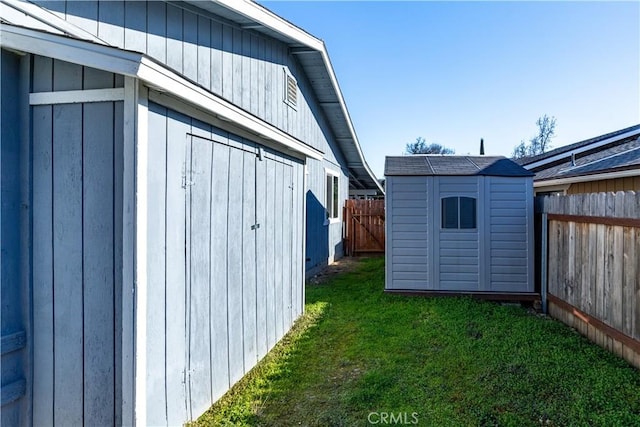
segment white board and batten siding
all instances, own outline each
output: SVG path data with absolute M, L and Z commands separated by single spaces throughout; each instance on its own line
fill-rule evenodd
M 510 164 L 500 163 L 500 167 L 517 176 L 495 176 L 490 164 L 470 163 L 472 168 L 459 176 L 440 168 L 436 174 L 423 155 L 416 158 L 399 160 L 409 166 L 410 174 L 404 175 L 396 169 L 387 170 L 386 184 L 387 238 L 386 290 L 468 292 L 533 292 L 533 202 L 532 179 L 526 171 L 521 173 Z M 468 197 L 476 200 L 476 226 L 468 229 L 442 228 L 442 199 L 448 197 Z M 441 156 L 430 160 L 438 167 L 438 162 L 456 162 L 456 157 L 443 160 Z M 421 168 L 425 168 L 425 175 L 419 175 Z M 483 173 L 483 166 L 492 172 Z

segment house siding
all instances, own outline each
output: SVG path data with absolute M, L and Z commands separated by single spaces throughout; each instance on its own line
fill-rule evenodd
M 58 1 L 36 0 L 37 4 L 74 23 L 113 46 L 141 52 L 170 67 L 215 94 L 224 98 L 324 153 L 323 161 L 309 159 L 307 205 L 311 207 L 307 221 L 306 274 L 312 274 L 321 267 L 343 255 L 341 222 L 324 225 L 324 167 L 340 171 L 340 219 L 344 202 L 349 196 L 348 175 L 344 169 L 346 164 L 332 131 L 308 80 L 299 63 L 284 43 L 251 30 L 242 29 L 239 25 L 188 4 L 153 1 L 124 2 L 120 1 Z M 298 103 L 294 109 L 284 102 L 285 72 L 290 73 L 298 82 Z
M 0 245 L 1 249 L 0 282 L 2 299 L 1 326 L 2 351 L 0 364 L 1 390 L 2 400 L 0 414 L 0 425 L 18 425 L 24 422 L 25 408 L 26 381 L 29 366 L 26 345 L 26 329 L 28 310 L 22 304 L 23 295 L 21 267 L 22 187 L 20 180 L 23 173 L 20 156 L 21 150 L 22 129 L 18 126 L 8 126 L 7 123 L 20 123 L 20 104 L 22 97 L 21 61 L 20 57 L 2 49 L 0 62 L 2 79 L 0 105 L 0 119 L 2 123 L 0 143 L 0 191 Z
M 32 206 L 33 218 L 32 241 L 33 277 L 32 299 L 33 309 L 32 341 L 33 367 L 33 396 L 31 400 L 34 425 L 60 424 L 65 425 L 117 423 L 116 396 L 118 392 L 117 367 L 119 334 L 117 324 L 120 303 L 116 261 L 121 250 L 121 239 L 118 234 L 116 208 L 119 191 L 116 187 L 116 176 L 120 175 L 119 156 L 123 141 L 123 102 L 100 102 L 83 104 L 36 105 L 32 107 L 33 173 Z M 105 88 L 114 88 L 121 80 L 112 74 L 64 62 L 37 56 L 33 59 L 33 92 Z
M 629 177 L 583 182 L 571 184 L 566 192 L 570 195 L 574 194 L 592 193 L 605 192 L 632 191 L 640 192 L 640 176 L 633 177 Z M 540 187 L 540 191 L 544 191 L 544 187 Z
M 2 406 L 3 424 L 63 425 L 128 424 L 137 421 L 151 425 L 177 425 L 196 418 L 243 376 L 281 339 L 304 310 L 304 275 L 342 256 L 342 205 L 349 192 L 349 174 L 344 157 L 308 79 L 287 45 L 184 3 L 101 1 L 34 1 L 44 8 L 115 47 L 143 53 L 325 154 L 322 160 L 295 158 L 252 141 L 250 134 L 171 96 L 149 88 L 135 79 L 43 56 L 2 53 L 2 234 L 2 303 L 18 301 L 13 311 L 2 312 L 2 336 L 25 332 L 26 348 L 2 356 L 2 384 L 23 380 L 24 399 Z M 125 90 L 92 92 L 125 97 L 115 102 L 68 102 L 79 93 L 66 94 L 67 100 L 48 105 L 28 105 L 29 93 L 113 89 Z M 339 220 L 325 223 L 326 170 L 339 174 Z M 296 109 L 283 102 L 285 71 L 296 77 L 300 92 Z M 4 122 L 21 122 L 21 126 L 4 126 Z M 7 284 L 17 277 L 22 286 Z M 50 55 L 67 57 L 56 49 Z M 23 78 L 16 83 L 18 67 Z
M 149 228 L 147 268 L 149 272 L 147 334 L 147 422 L 152 425 L 175 425 L 198 417 L 261 359 L 289 329 L 303 311 L 302 229 L 303 225 L 303 164 L 299 161 L 159 105 L 149 103 L 149 163 L 155 166 L 149 170 L 148 224 Z M 262 161 L 257 157 L 260 147 L 264 153 Z
M 55 13 L 113 46 L 146 54 L 171 68 L 215 94 L 224 98 L 308 144 L 326 153 L 331 151 L 328 145 L 332 137 L 326 121 L 319 112 L 319 106 L 308 81 L 297 61 L 284 43 L 253 31 L 245 29 L 234 23 L 188 4 L 153 1 L 59 1 L 35 0 L 36 4 Z M 284 101 L 285 88 L 284 84 L 285 70 L 296 78 L 299 88 L 299 98 L 296 108 L 289 107 Z

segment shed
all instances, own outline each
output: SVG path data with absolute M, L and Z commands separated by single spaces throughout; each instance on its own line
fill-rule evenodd
M 474 293 L 492 295 L 534 292 L 533 174 L 511 160 L 503 157 L 414 155 L 386 158 L 385 170 L 386 182 L 386 290 L 392 292 Z

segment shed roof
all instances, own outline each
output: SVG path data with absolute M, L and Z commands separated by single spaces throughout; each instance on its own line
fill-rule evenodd
M 458 176 L 492 176 L 515 177 L 529 177 L 535 175 L 513 161 L 502 156 L 454 156 L 432 155 L 408 155 L 406 156 L 387 156 L 385 164 L 385 176 L 435 176 L 439 175 Z

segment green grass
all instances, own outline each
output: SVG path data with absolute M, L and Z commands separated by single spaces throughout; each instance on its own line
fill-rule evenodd
M 390 413 L 404 421 L 430 426 L 640 426 L 640 372 L 587 340 L 559 322 L 532 314 L 524 308 L 462 298 L 420 298 L 384 294 L 384 259 L 362 259 L 355 271 L 337 276 L 323 285 L 307 286 L 306 312 L 282 342 L 252 371 L 194 424 L 199 426 L 242 425 L 307 426 L 336 426 L 369 425 L 368 419 L 378 423 L 382 412 Z

